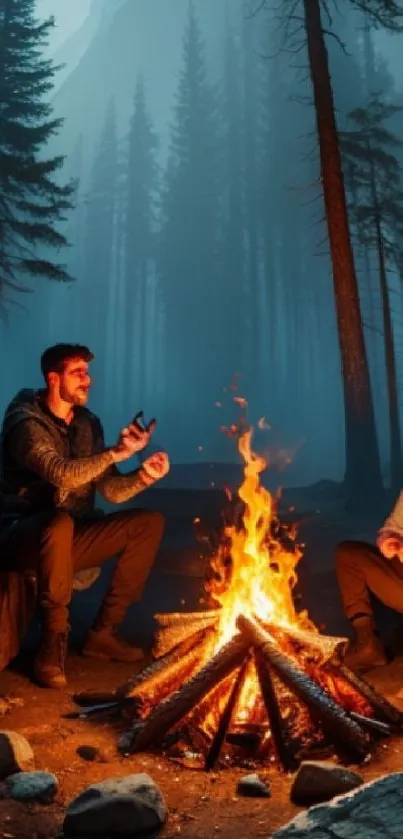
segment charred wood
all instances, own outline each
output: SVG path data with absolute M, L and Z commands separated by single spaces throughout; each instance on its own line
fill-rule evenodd
M 158 626 L 162 628 L 185 626 L 189 626 L 199 621 L 207 625 L 212 623 L 222 615 L 222 609 L 212 609 L 199 612 L 155 613 L 154 618 Z
M 105 692 L 99 691 L 85 691 L 73 694 L 72 699 L 75 704 L 81 707 L 93 706 L 110 702 L 116 702 L 119 698 L 116 691 Z
M 201 613 L 199 618 L 198 613 L 185 615 L 185 621 L 174 620 L 170 623 L 162 623 L 155 632 L 153 641 L 152 654 L 155 659 L 162 657 L 180 643 L 196 632 L 202 629 L 218 625 L 219 616 L 212 612 Z M 158 616 L 164 618 L 167 616 Z
M 142 751 L 157 743 L 166 732 L 188 714 L 191 709 L 220 681 L 230 675 L 232 671 L 241 665 L 248 649 L 248 645 L 243 638 L 238 635 L 216 653 L 210 661 L 206 664 L 175 693 L 165 698 L 151 713 L 140 729 L 133 745 L 133 751 Z
M 137 696 L 152 695 L 153 691 L 158 690 L 163 691 L 165 686 L 171 684 L 172 680 L 181 680 L 192 672 L 205 655 L 205 646 L 213 636 L 214 632 L 209 628 L 202 628 L 186 638 L 174 648 L 144 670 L 132 678 L 118 689 L 118 696 Z
M 297 762 L 290 746 L 287 746 L 282 718 L 269 666 L 260 651 L 256 650 L 255 655 L 256 668 L 260 687 L 269 722 L 274 747 L 278 760 L 286 771 L 291 771 L 296 768 Z
M 279 675 L 284 682 L 302 702 L 306 704 L 312 714 L 320 720 L 324 728 L 331 737 L 335 745 L 339 744 L 359 758 L 363 758 L 369 753 L 369 742 L 361 727 L 316 684 L 309 679 L 304 671 L 282 652 L 273 637 L 263 630 L 257 621 L 239 615 L 237 622 L 237 626 L 244 635 L 261 653 L 264 658 Z
M 334 670 L 335 674 L 339 674 L 366 699 L 373 709 L 381 719 L 381 720 L 392 724 L 398 727 L 402 727 L 403 723 L 403 714 L 384 697 L 377 693 L 373 687 L 361 677 L 349 669 L 344 663 L 340 663 Z
M 302 629 L 296 626 L 284 628 L 268 624 L 263 625 L 261 621 L 258 621 L 263 627 L 267 631 L 277 639 L 284 638 L 293 642 L 296 648 L 302 648 L 306 653 L 310 654 L 324 663 L 335 659 L 340 660 L 340 656 L 344 653 L 348 645 L 348 639 L 342 637 L 322 635 L 318 632 Z
M 205 761 L 205 770 L 209 771 L 213 769 L 220 755 L 221 750 L 230 726 L 231 720 L 241 692 L 249 666 L 250 661 L 249 656 L 245 656 L 245 660 L 236 677 L 235 682 L 231 689 L 226 706 L 221 716 L 218 727 Z

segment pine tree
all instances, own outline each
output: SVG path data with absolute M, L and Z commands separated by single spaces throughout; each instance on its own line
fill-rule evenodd
M 342 146 L 346 167 L 346 177 L 352 199 L 349 209 L 352 222 L 360 245 L 370 253 L 375 253 L 378 265 L 380 287 L 389 408 L 391 476 L 393 489 L 399 491 L 402 480 L 402 455 L 398 398 L 395 344 L 387 271 L 396 267 L 396 250 L 402 250 L 400 243 L 403 230 L 403 194 L 401 170 L 394 151 L 403 147 L 403 142 L 387 127 L 387 123 L 401 108 L 384 102 L 379 95 L 373 94 L 366 108 L 357 108 L 349 114 L 352 129 L 341 135 Z
M 225 331 L 229 328 L 224 291 L 217 265 L 217 234 L 220 210 L 218 173 L 219 167 L 219 151 L 217 98 L 208 79 L 203 44 L 193 6 L 190 2 L 183 51 L 183 66 L 178 86 L 169 154 L 162 194 L 162 226 L 160 238 L 159 261 L 165 307 L 166 337 L 166 376 L 172 405 L 174 387 L 177 401 L 185 399 L 194 432 L 194 441 L 204 439 L 205 429 L 202 419 L 214 393 L 224 384 L 221 362 L 225 365 L 226 350 Z M 183 447 L 183 437 L 178 430 L 178 439 Z
M 148 376 L 151 349 L 149 316 L 150 312 L 148 288 L 154 268 L 156 213 L 156 196 L 158 185 L 158 169 L 156 159 L 158 140 L 153 128 L 147 107 L 144 81 L 141 75 L 137 82 L 134 100 L 134 109 L 129 132 L 126 183 L 124 188 L 126 209 L 125 232 L 125 282 L 126 354 L 128 369 L 128 381 L 132 381 L 136 393 L 142 401 L 151 385 Z M 153 335 L 153 341 L 158 341 L 160 337 Z
M 57 68 L 43 56 L 50 30 L 54 24 L 53 18 L 40 23 L 35 17 L 35 0 L 1 0 L 0 25 L 0 296 L 7 287 L 22 291 L 25 287 L 20 275 L 40 276 L 57 281 L 67 281 L 69 277 L 64 267 L 41 253 L 43 248 L 59 249 L 66 245 L 66 239 L 58 228 L 58 223 L 64 219 L 64 212 L 70 208 L 70 200 L 74 187 L 70 184 L 62 186 L 57 182 L 57 174 L 65 159 L 61 156 L 46 158 L 46 144 L 60 129 L 63 120 L 52 118 L 52 107 L 48 100 Z
M 106 113 L 104 125 L 98 148 L 94 160 L 87 199 L 86 228 L 84 262 L 84 275 L 82 279 L 82 317 L 83 341 L 86 334 L 91 342 L 96 356 L 99 373 L 95 385 L 95 391 L 99 399 L 104 404 L 106 385 L 107 362 L 108 348 L 107 343 L 109 311 L 114 254 L 116 197 L 117 191 L 118 165 L 115 104 L 112 99 Z M 92 332 L 88 336 L 88 310 L 92 313 L 90 324 Z
M 244 18 L 242 35 L 243 45 L 243 122 L 244 126 L 243 139 L 243 162 L 245 181 L 245 229 L 246 251 L 246 270 L 248 297 L 248 328 L 247 333 L 249 340 L 248 374 L 255 380 L 255 396 L 261 399 L 262 373 L 262 303 L 259 279 L 259 246 L 260 242 L 259 217 L 259 150 L 258 138 L 259 134 L 259 59 L 256 55 L 256 44 L 254 43 L 252 21 Z
M 241 52 L 239 46 L 239 38 L 231 22 L 227 6 L 226 33 L 224 48 L 224 70 L 222 104 L 223 125 L 222 208 L 222 275 L 231 279 L 231 293 L 228 298 L 227 365 L 226 381 L 231 381 L 234 372 L 242 370 L 245 357 L 245 307 L 247 302 L 245 294 L 245 260 L 244 231 L 245 218 L 244 211 L 244 193 L 245 187 L 243 149 L 243 99 L 241 65 Z
M 333 270 L 333 277 L 343 376 L 346 438 L 346 484 L 351 502 L 355 504 L 364 498 L 363 487 L 374 496 L 380 492 L 382 484 L 373 402 L 363 330 L 356 273 L 349 229 L 347 207 L 333 95 L 322 15 L 322 5 L 320 0 L 303 0 L 304 21 L 307 40 L 308 57 L 313 90 L 319 146 L 322 183 Z M 393 0 L 350 0 L 353 6 L 367 13 L 376 24 L 396 28 L 401 5 Z

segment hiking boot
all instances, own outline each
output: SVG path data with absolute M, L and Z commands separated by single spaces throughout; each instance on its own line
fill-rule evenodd
M 46 632 L 42 645 L 34 661 L 34 673 L 37 683 L 41 686 L 47 688 L 60 689 L 66 687 L 67 683 L 65 673 L 65 664 L 67 648 L 67 633 Z
M 118 662 L 136 663 L 142 661 L 145 655 L 143 650 L 130 644 L 118 634 L 115 627 L 108 626 L 94 629 L 90 631 L 85 645 L 83 649 L 83 655 L 89 657 L 105 659 Z
M 375 634 L 373 620 L 371 616 L 364 616 L 352 621 L 356 636 L 354 643 L 349 648 L 344 658 L 344 663 L 352 670 L 362 671 L 385 665 L 387 661 L 383 647 L 379 640 Z

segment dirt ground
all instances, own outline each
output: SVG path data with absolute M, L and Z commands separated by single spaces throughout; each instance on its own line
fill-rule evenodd
M 259 775 L 270 782 L 272 798 L 255 799 L 238 797 L 236 793 L 237 780 L 245 774 L 245 770 L 223 770 L 218 773 L 208 774 L 201 770 L 186 768 L 158 755 L 138 755 L 128 758 L 121 757 L 116 750 L 118 732 L 111 722 L 100 723 L 63 719 L 61 715 L 75 708 L 70 698 L 73 692 L 81 690 L 112 689 L 125 681 L 132 671 L 128 665 L 111 665 L 87 660 L 72 654 L 68 666 L 69 687 L 66 692 L 45 691 L 35 686 L 21 673 L 11 670 L 0 674 L 0 694 L 18 698 L 23 703 L 12 706 L 0 721 L 2 729 L 13 729 L 25 735 L 33 747 L 37 768 L 54 772 L 59 779 L 60 789 L 56 800 L 51 806 L 25 805 L 4 799 L 0 801 L 0 839 L 52 839 L 60 834 L 65 806 L 90 783 L 135 772 L 148 772 L 160 786 L 170 811 L 168 821 L 161 835 L 163 839 L 180 835 L 184 839 L 205 839 L 216 836 L 226 839 L 233 839 L 234 833 L 242 824 L 242 835 L 269 838 L 275 830 L 286 823 L 298 810 L 288 801 L 292 778 L 270 770 L 262 770 Z M 379 744 L 371 761 L 359 770 L 367 781 L 403 768 L 403 736 Z M 371 681 L 403 709 L 396 697 L 402 683 L 403 660 L 398 660 L 372 675 Z M 77 753 L 77 747 L 91 744 L 99 749 L 101 759 L 91 762 L 83 760 Z
M 62 714 L 74 710 L 71 695 L 81 690 L 110 690 L 125 682 L 133 668 L 90 661 L 72 653 L 68 662 L 69 687 L 65 692 L 45 691 L 33 685 L 25 675 L 14 668 L 0 674 L 0 695 L 20 699 L 2 718 L 0 700 L 0 728 L 15 730 L 25 735 L 33 747 L 37 769 L 53 771 L 59 779 L 60 789 L 55 802 L 51 806 L 25 805 L 0 798 L 0 839 L 52 839 L 60 834 L 65 809 L 69 802 L 90 783 L 139 771 L 148 772 L 159 785 L 166 799 L 170 817 L 161 834 L 162 839 L 180 835 L 184 839 L 233 839 L 235 830 L 241 836 L 268 837 L 295 815 L 298 809 L 290 803 L 289 794 L 292 778 L 269 769 L 258 772 L 262 778 L 269 781 L 272 793 L 270 798 L 256 799 L 237 797 L 236 790 L 238 779 L 247 773 L 245 769 L 227 770 L 211 774 L 197 769 L 186 768 L 158 755 L 145 754 L 123 759 L 117 751 L 118 731 L 110 721 L 103 723 L 63 719 Z M 342 538 L 360 537 L 371 538 L 371 522 L 353 522 L 337 513 L 319 510 L 311 501 L 295 499 L 296 510 L 312 510 L 307 526 L 302 528 L 302 537 L 307 546 L 306 556 L 299 569 L 301 599 L 317 626 L 331 634 L 345 633 L 345 627 L 335 580 L 333 554 L 335 544 Z M 196 608 L 201 582 L 197 569 L 193 573 L 185 556 L 185 578 L 176 555 L 179 543 L 189 545 L 191 530 L 191 517 L 205 512 L 192 506 L 185 510 L 181 501 L 183 521 L 178 519 L 168 510 L 170 530 L 165 547 L 174 550 L 175 569 L 168 567 L 172 561 L 172 552 L 162 556 L 158 575 L 152 580 L 139 621 L 147 635 L 147 617 L 160 609 L 166 611 Z M 359 770 L 366 781 L 403 769 L 403 734 L 378 745 L 371 761 Z M 403 657 L 367 676 L 375 687 L 403 710 L 403 702 L 398 696 L 403 684 Z M 79 600 L 73 622 L 81 635 L 95 608 L 96 602 Z M 87 762 L 77 754 L 77 747 L 91 744 L 99 749 L 102 760 Z M 99 600 L 103 592 L 95 586 L 92 596 Z M 381 522 L 373 523 L 374 531 Z

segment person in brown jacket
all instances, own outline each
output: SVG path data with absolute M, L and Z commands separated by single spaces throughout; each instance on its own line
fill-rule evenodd
M 154 427 L 132 423 L 122 430 L 115 445 L 109 447 L 105 445 L 101 421 L 86 407 L 91 385 L 89 365 L 94 356 L 88 348 L 79 345 L 59 344 L 49 348 L 42 354 L 41 367 L 46 385 L 44 390 L 20 392 L 9 405 L 4 416 L 0 444 L 3 493 L 19 500 L 14 515 L 6 503 L 7 515 L 0 528 L 0 569 L 34 570 L 37 574 L 43 633 L 41 646 L 35 660 L 35 677 L 41 685 L 54 688 L 66 686 L 65 663 L 69 625 L 69 609 L 74 573 L 96 567 L 117 555 L 117 560 L 108 592 L 84 647 L 83 654 L 112 660 L 133 662 L 141 660 L 144 651 L 127 643 L 117 631 L 130 604 L 140 599 L 163 535 L 164 519 L 160 513 L 136 509 L 127 509 L 97 518 L 93 515 L 96 491 L 112 504 L 126 502 L 166 475 L 169 469 L 169 460 L 164 451 L 150 455 L 139 468 L 125 474 L 119 472 L 117 464 L 127 461 L 147 446 Z
M 377 636 L 371 600 L 371 593 L 377 597 L 382 603 L 398 612 L 403 614 L 403 490 L 392 512 L 378 532 L 376 546 L 360 541 L 345 541 L 339 544 L 336 550 L 336 567 L 339 585 L 345 613 L 354 628 L 355 639 L 345 657 L 346 664 L 353 670 L 364 670 L 386 664 L 385 650 Z

